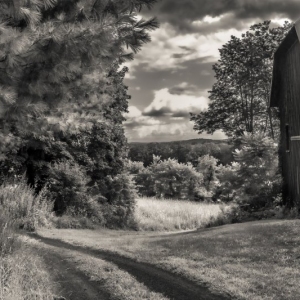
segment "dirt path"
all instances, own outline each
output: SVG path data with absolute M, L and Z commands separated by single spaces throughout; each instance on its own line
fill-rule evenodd
M 230 296 L 213 293 L 204 285 L 200 286 L 187 279 L 158 268 L 150 264 L 146 263 L 137 262 L 133 260 L 108 251 L 92 249 L 67 243 L 60 240 L 47 238 L 34 234 L 30 234 L 30 236 L 46 244 L 57 247 L 61 249 L 77 251 L 81 253 L 102 259 L 113 263 L 136 278 L 140 282 L 153 291 L 158 292 L 173 300 L 224 300 L 231 299 Z M 69 277 L 68 282 L 60 282 L 62 286 L 66 283 L 65 294 L 71 292 L 73 287 L 78 290 L 78 286 L 80 286 L 80 293 L 86 293 L 85 299 L 78 295 L 79 299 L 72 296 L 78 292 L 74 292 L 71 297 L 66 295 L 67 299 L 74 299 L 79 300 L 84 299 L 88 300 L 99 299 L 108 299 L 106 295 L 102 294 L 104 298 L 99 297 L 95 298 L 96 292 L 100 295 L 99 284 L 93 284 L 87 277 L 72 266 L 67 266 L 71 269 L 66 270 L 68 267 L 63 265 L 71 263 L 62 262 L 58 256 L 49 253 L 45 255 L 46 259 L 50 259 L 49 263 L 55 262 L 58 270 L 64 269 L 66 274 L 59 275 L 65 278 Z M 79 281 L 83 283 L 78 284 Z M 71 290 L 67 292 L 70 288 Z
M 61 257 L 60 255 L 50 250 L 46 251 L 38 251 L 38 254 L 43 257 L 45 263 L 48 270 L 52 277 L 55 284 L 56 290 L 56 294 L 63 297 L 68 300 L 109 300 L 110 298 L 109 294 L 102 288 L 99 282 L 92 281 L 82 272 L 69 262 Z M 58 300 L 62 298 L 57 297 Z

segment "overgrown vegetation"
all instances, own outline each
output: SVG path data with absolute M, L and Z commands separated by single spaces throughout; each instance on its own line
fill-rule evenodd
M 5 182 L 0 186 L 0 299 L 6 300 L 11 299 L 21 300 L 26 299 L 49 300 L 53 300 L 53 285 L 42 261 L 38 256 L 18 240 L 18 232 L 19 228 L 23 228 L 27 230 L 34 230 L 41 226 L 47 226 L 50 221 L 50 217 L 52 210 L 51 202 L 47 201 L 43 192 L 36 196 L 34 190 L 28 187 L 23 177 L 23 181 Z
M 137 18 L 137 14 L 143 9 L 150 9 L 156 0 L 95 1 L 74 1 L 39 0 L 35 1 L 0 1 L 0 56 L 1 64 L 0 85 L 0 184 L 8 177 L 18 177 L 25 173 L 29 186 L 34 186 L 37 194 L 47 186 L 47 196 L 54 201 L 54 210 L 57 214 L 90 219 L 96 224 L 114 226 L 128 226 L 132 219 L 134 206 L 134 191 L 130 180 L 124 173 L 123 161 L 127 154 L 127 143 L 122 125 L 124 118 L 122 114 L 127 112 L 129 95 L 123 81 L 128 68 L 120 66 L 126 61 L 131 60 L 144 44 L 150 41 L 149 32 L 157 28 L 158 24 L 155 18 L 147 20 Z

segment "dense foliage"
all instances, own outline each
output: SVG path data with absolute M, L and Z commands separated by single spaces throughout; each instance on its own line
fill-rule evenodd
M 219 184 L 216 190 L 216 196 L 224 201 L 233 201 L 245 207 L 256 209 L 273 205 L 275 200 L 280 199 L 281 189 L 281 177 L 279 173 L 277 147 L 273 140 L 262 135 L 254 135 L 246 134 L 241 139 L 242 146 L 240 150 L 236 150 L 234 154 L 236 162 L 226 167 L 220 166 L 217 171 L 217 176 Z M 275 203 L 276 205 L 281 203 Z
M 197 200 L 202 199 L 205 195 L 205 190 L 203 187 L 203 175 L 197 172 L 195 168 L 190 163 L 186 164 L 180 163 L 174 159 L 161 160 L 159 156 L 154 156 L 152 164 L 146 168 L 137 168 L 138 163 L 129 163 L 129 169 L 131 169 L 131 173 L 135 173 L 135 180 L 138 190 L 141 195 L 150 197 L 153 196 L 160 198 L 177 199 L 182 199 Z
M 135 143 L 129 144 L 129 149 L 128 158 L 133 161 L 138 161 L 143 162 L 145 167 L 149 166 L 153 161 L 153 155 L 159 156 L 164 160 L 171 158 L 178 160 L 179 163 L 186 163 L 191 162 L 195 167 L 197 164 L 198 158 L 202 156 L 207 155 L 213 156 L 218 159 L 220 163 L 225 164 L 229 164 L 233 159 L 232 151 L 232 147 L 227 141 L 217 140 L 210 140 L 201 139 L 197 140 L 190 140 L 178 142 L 152 143 Z
M 279 130 L 278 121 L 276 117 L 276 112 L 269 110 L 268 105 L 270 93 L 270 85 L 272 77 L 273 55 L 280 43 L 292 25 L 286 22 L 284 26 L 276 28 L 270 28 L 270 20 L 265 22 L 251 26 L 249 30 L 240 38 L 233 36 L 220 50 L 220 59 L 213 67 L 215 74 L 216 81 L 210 92 L 210 101 L 208 110 L 204 111 L 197 115 L 192 115 L 191 120 L 195 122 L 194 129 L 200 133 L 205 132 L 212 133 L 220 129 L 224 131 L 229 137 L 236 137 L 241 136 L 244 132 L 257 133 L 265 132 L 268 136 L 275 137 L 279 135 Z
M 150 41 L 149 32 L 158 26 L 156 19 L 145 20 L 136 18 L 136 14 L 143 8 L 150 8 L 157 0 L 62 1 L 52 0 L 6 1 L 0 1 L 0 151 L 1 179 L 7 176 L 19 176 L 26 172 L 29 184 L 36 186 L 37 191 L 41 190 L 45 184 L 49 186 L 49 191 L 55 200 L 55 209 L 60 213 L 66 212 L 68 204 L 79 209 L 80 205 L 86 206 L 89 202 L 87 197 L 92 197 L 108 211 L 107 205 L 111 206 L 110 217 L 121 216 L 121 224 L 126 223 L 123 218 L 128 216 L 133 209 L 130 180 L 123 176 L 123 160 L 126 155 L 127 145 L 122 126 L 123 118 L 122 113 L 127 111 L 128 102 L 127 87 L 122 83 L 128 68 L 121 69 L 120 65 L 127 60 L 133 59 L 133 54 L 139 51 L 143 44 Z M 118 189 L 119 184 L 124 188 Z M 123 206 L 125 211 L 121 212 Z

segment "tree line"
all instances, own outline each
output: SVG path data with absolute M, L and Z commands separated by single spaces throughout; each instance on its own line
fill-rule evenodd
M 254 25 L 240 38 L 234 37 L 220 49 L 220 61 L 213 66 L 216 81 L 210 92 L 210 102 L 207 110 L 191 117 L 195 131 L 212 133 L 220 128 L 227 134 L 233 147 L 239 149 L 232 157 L 232 145 L 212 143 L 189 145 L 178 143 L 170 144 L 128 145 L 123 128 L 124 114 L 127 110 L 129 97 L 123 78 L 129 70 L 121 65 L 131 59 L 150 39 L 149 32 L 157 28 L 158 23 L 155 17 L 147 20 L 136 18 L 141 9 L 151 9 L 157 0 L 59 1 L 55 0 L 13 1 L 5 0 L 0 2 L 0 182 L 6 185 L 8 181 L 17 182 L 25 176 L 26 183 L 31 186 L 36 194 L 43 193 L 53 202 L 56 214 L 61 215 L 85 216 L 107 226 L 127 226 L 132 220 L 136 194 L 135 182 L 139 192 L 161 196 L 200 200 L 209 197 L 226 201 L 243 201 L 255 203 L 256 199 L 265 203 L 274 198 L 279 180 L 272 180 L 275 168 L 274 144 L 269 138 L 278 139 L 278 122 L 275 111 L 269 111 L 267 103 L 272 70 L 272 55 L 291 25 L 287 24 L 277 28 L 270 28 L 270 21 Z M 127 157 L 143 162 L 128 162 Z M 134 182 L 128 172 L 134 174 Z

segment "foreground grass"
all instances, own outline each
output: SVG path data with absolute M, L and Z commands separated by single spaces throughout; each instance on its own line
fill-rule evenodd
M 26 299 L 47 300 L 53 300 L 53 295 L 54 286 L 49 275 L 46 271 L 44 264 L 40 257 L 38 256 L 19 241 L 15 232 L 7 223 L 2 222 L 3 218 L 0 221 L 0 300 L 22 300 Z
M 135 212 L 135 217 L 139 230 L 150 231 L 164 231 L 183 230 L 194 229 L 202 227 L 205 227 L 212 222 L 212 220 L 219 218 L 227 212 L 230 208 L 223 205 L 215 204 L 201 203 L 186 201 L 146 198 L 137 199 L 137 204 Z
M 46 230 L 39 232 L 43 236 L 62 239 L 67 242 L 80 244 L 85 246 L 114 251 L 137 260 L 152 263 L 170 271 L 184 276 L 200 283 L 207 283 L 211 289 L 230 293 L 234 298 L 251 300 L 262 299 L 281 299 L 294 300 L 299 298 L 300 292 L 299 280 L 300 276 L 300 220 L 273 220 L 275 221 L 252 222 L 207 229 L 192 232 L 174 233 L 150 233 L 102 230 Z
M 19 228 L 23 228 L 27 230 L 34 230 L 37 226 L 46 225 L 53 205 L 45 200 L 43 194 L 35 195 L 34 190 L 27 186 L 25 178 L 17 182 L 4 182 L 0 187 L 0 300 L 22 300 L 26 299 L 45 300 L 53 300 L 53 294 L 54 286 L 41 258 L 21 243 L 18 238 Z

